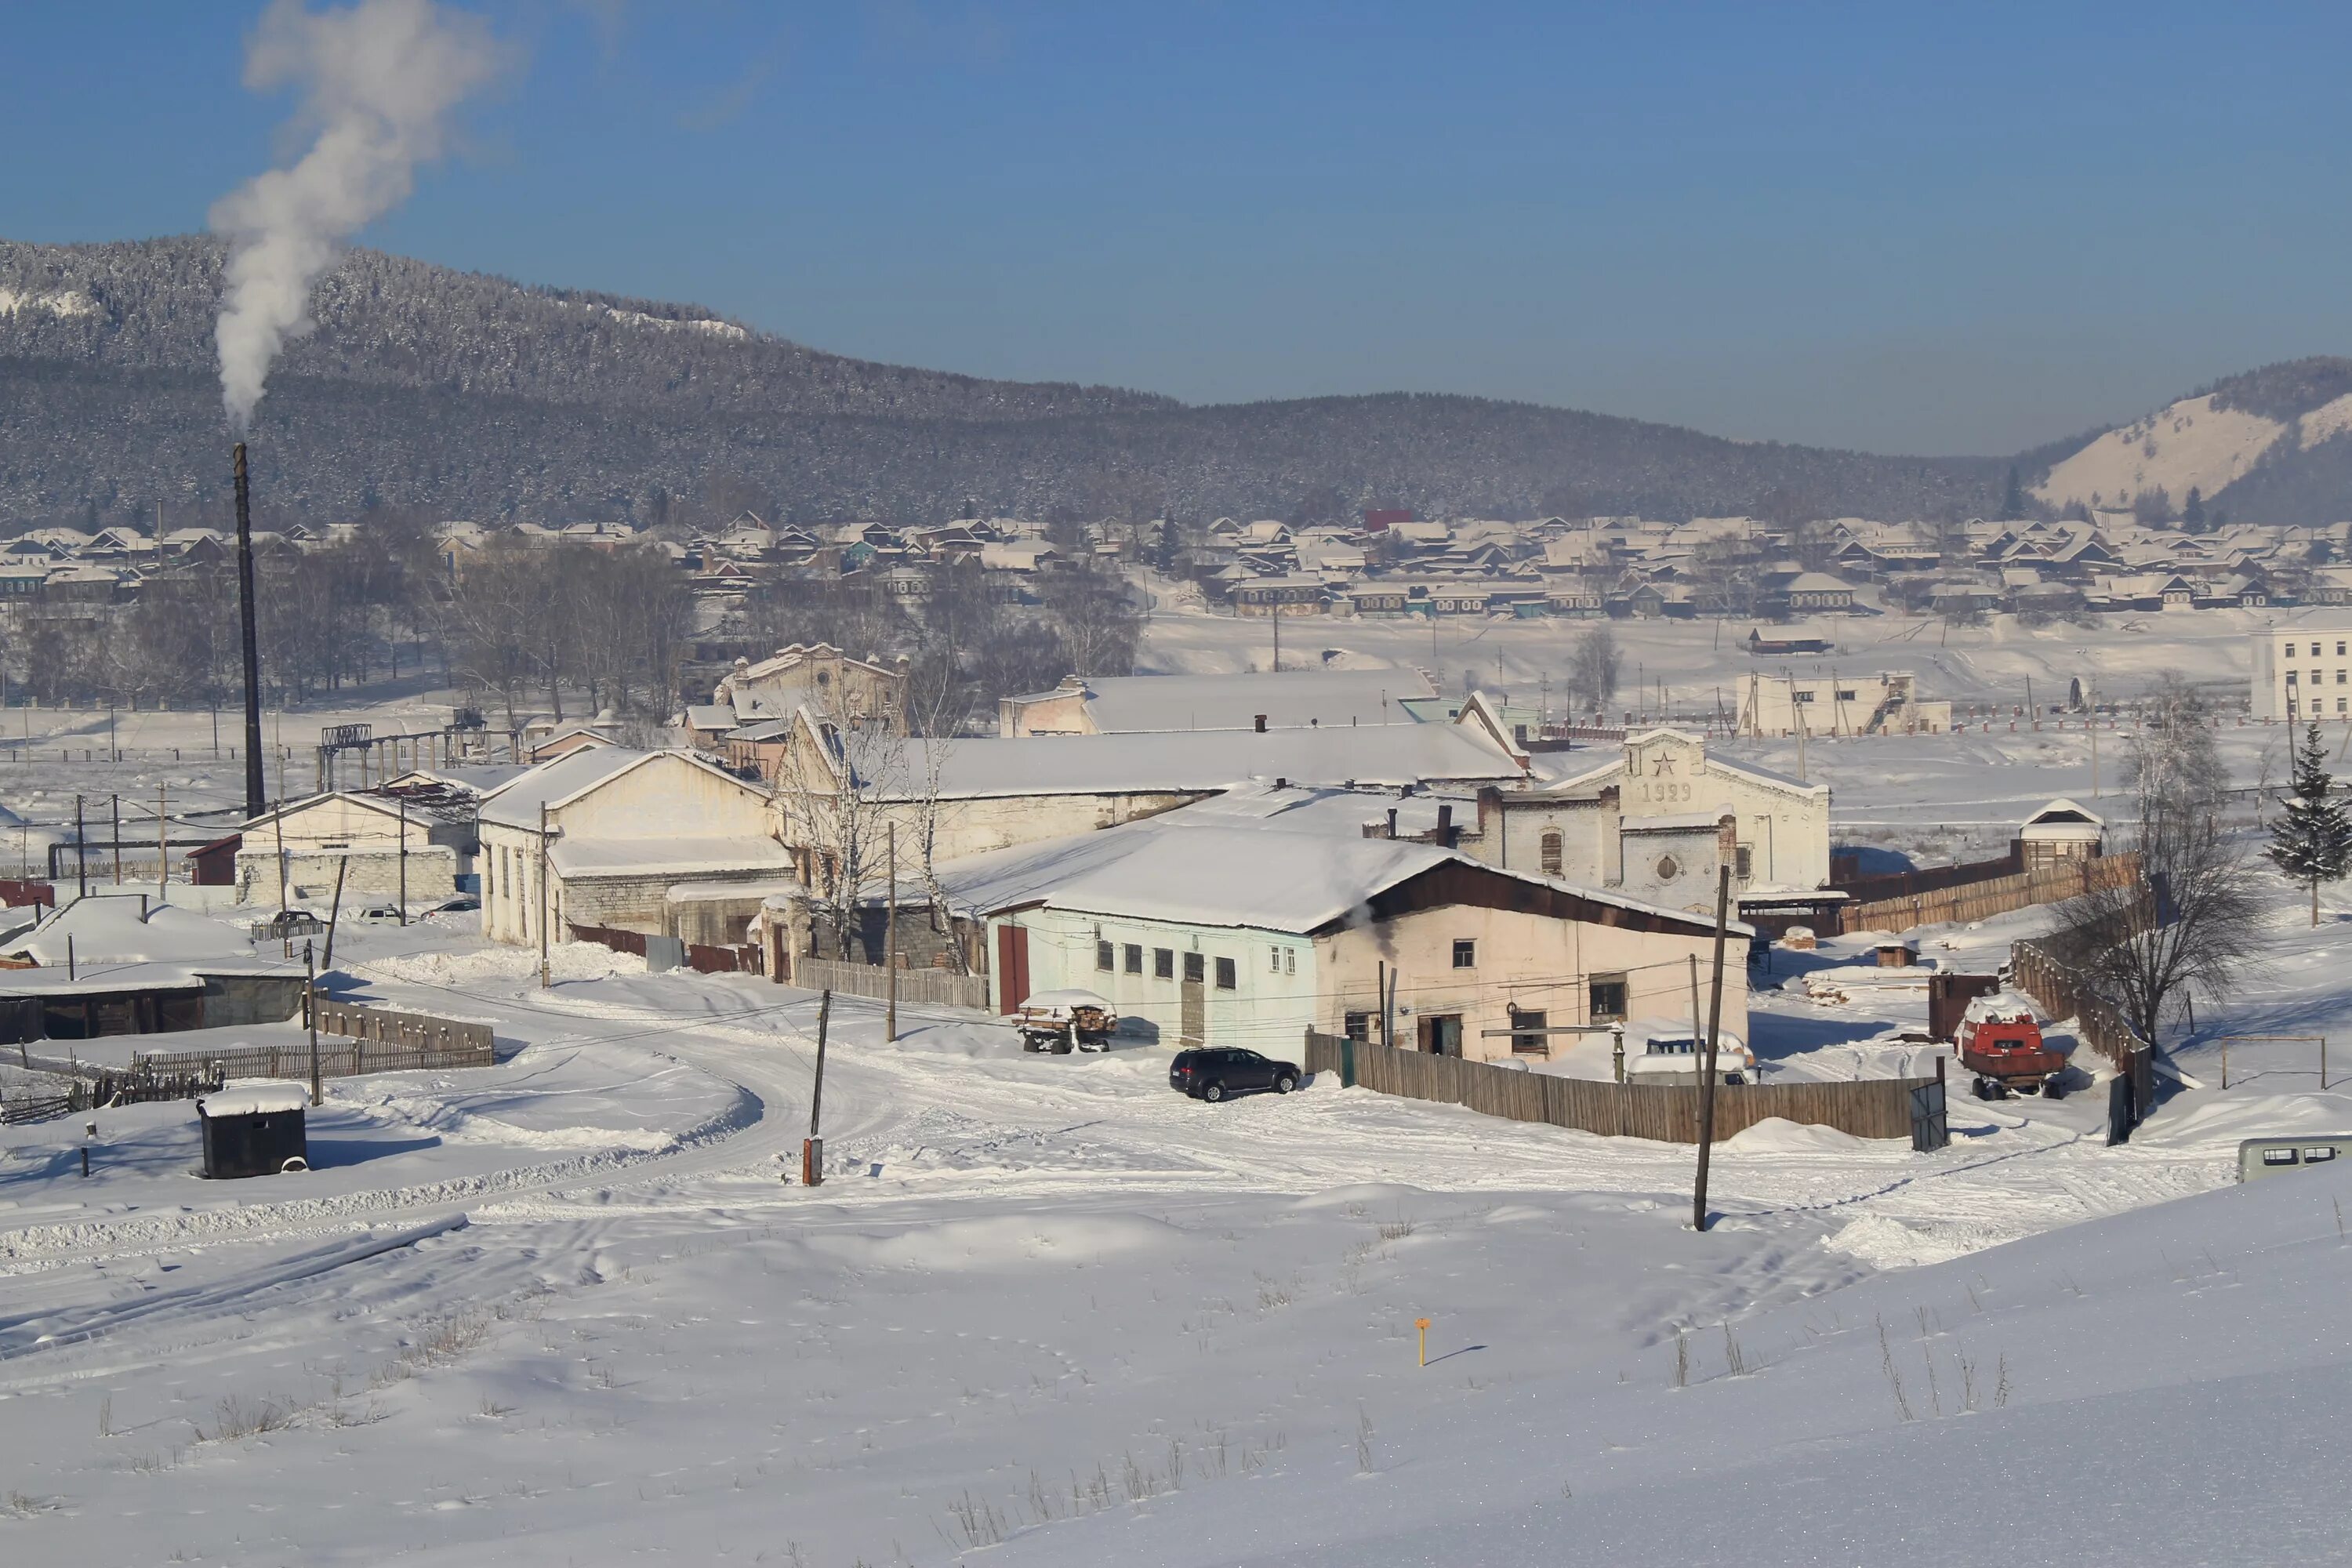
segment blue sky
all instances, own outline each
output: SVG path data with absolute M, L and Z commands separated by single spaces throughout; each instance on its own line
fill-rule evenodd
M 1000 376 L 1110 382 L 1208 402 L 1404 388 L 1518 397 L 1689 424 L 1720 434 L 1901 451 L 2007 451 L 2135 415 L 2205 380 L 2284 356 L 2352 351 L 2352 174 L 2343 76 L 2352 9 L 2164 5 L 1446 5 L 873 3 L 783 6 L 708 0 L 482 3 L 519 63 L 468 119 L 466 156 L 438 169 L 366 242 L 460 268 L 704 304 L 760 328 L 841 353 Z M 93 4 L 12 7 L 2 43 L 0 236 L 61 242 L 194 230 L 213 199 L 278 156 L 288 104 L 238 86 L 242 37 L 258 5 Z

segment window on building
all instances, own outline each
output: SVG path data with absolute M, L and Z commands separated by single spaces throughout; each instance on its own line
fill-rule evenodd
M 1183 979 L 1189 983 L 1199 984 L 1203 980 L 1205 972 L 1203 954 L 1197 952 L 1186 952 L 1183 956 Z
M 1589 981 L 1589 1021 L 1595 1023 L 1617 1022 L 1625 1019 L 1627 1004 L 1627 983 L 1624 974 L 1595 974 Z
M 1115 968 L 1114 952 L 1114 944 L 1108 941 L 1097 941 L 1096 945 L 1096 968 L 1104 973 L 1111 972 Z
M 1549 1055 L 1548 1036 L 1541 1032 L 1547 1025 L 1548 1014 L 1543 1011 L 1527 1011 L 1512 1008 L 1510 1023 L 1514 1030 L 1535 1031 L 1523 1033 L 1515 1032 L 1511 1037 L 1511 1048 L 1515 1054 Z
M 1475 942 L 1471 939 L 1455 939 L 1452 944 L 1452 967 L 1458 969 L 1475 968 Z
M 1816 693 L 1807 690 L 1796 690 L 1791 693 L 1791 701 L 1798 703 L 1811 703 L 1814 701 Z
M 1735 850 L 1735 877 L 1743 880 L 1749 879 L 1752 873 L 1752 848 L 1748 846 L 1738 846 Z
M 1215 987 L 1222 990 L 1233 990 L 1237 988 L 1237 968 L 1234 959 L 1220 957 L 1215 960 Z
M 1345 1014 L 1343 1019 L 1343 1031 L 1346 1038 L 1360 1043 L 1369 1042 L 1370 1016 L 1368 1012 L 1350 1011 Z
M 1143 948 L 1139 944 L 1130 943 L 1123 945 L 1123 973 L 1140 975 L 1143 968 Z
M 2347 653 L 2347 643 L 2343 640 L 2339 640 L 2336 645 L 2336 652 L 2337 657 L 2345 657 Z
M 1539 866 L 1542 873 L 1550 876 L 1561 875 L 1563 861 L 1563 837 L 1558 829 L 1549 829 L 1542 834 L 1539 840 Z
M 1839 689 L 1836 694 L 1837 700 L 1843 702 L 1850 702 L 1856 700 L 1856 692 L 1853 689 Z
M 1286 950 L 1284 955 L 1284 963 L 1283 967 L 1285 974 L 1296 974 L 1296 950 Z
M 1165 948 L 1154 948 L 1153 952 L 1153 975 L 1159 979 L 1169 979 L 1174 976 L 1174 951 Z
M 1269 952 L 1269 972 L 1275 973 L 1281 973 L 1283 952 L 1280 947 L 1270 947 Z

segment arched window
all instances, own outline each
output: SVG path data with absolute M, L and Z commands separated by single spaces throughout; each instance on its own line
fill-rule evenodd
M 1540 837 L 1540 869 L 1544 875 L 1556 876 L 1561 874 L 1563 859 L 1563 841 L 1561 833 L 1556 829 L 1547 829 Z

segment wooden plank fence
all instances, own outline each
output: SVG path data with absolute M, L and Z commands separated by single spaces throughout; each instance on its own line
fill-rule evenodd
M 898 974 L 898 999 L 904 1005 L 984 1011 L 988 1005 L 988 984 L 985 975 L 959 975 L 946 969 L 901 967 Z M 884 966 L 797 956 L 791 959 L 793 984 L 810 990 L 828 990 L 880 1000 L 887 995 L 887 972 Z
M 1696 1144 L 1699 1134 L 1699 1089 L 1696 1086 L 1623 1085 L 1523 1071 L 1511 1068 L 1360 1042 L 1353 1045 L 1356 1084 L 1381 1093 L 1464 1106 L 1486 1114 L 1582 1130 L 1608 1136 L 1626 1136 Z M 1909 1138 L 1912 1134 L 1911 1089 L 1936 1080 L 1921 1078 L 1717 1087 L 1716 1093 L 1716 1138 L 1724 1139 L 1769 1118 L 1828 1126 L 1861 1138 Z M 1339 1074 L 1345 1041 L 1338 1037 L 1308 1032 L 1305 1064 L 1310 1072 Z
M 2137 877 L 2137 856 L 2123 853 L 1984 880 L 1962 886 L 1843 907 L 1840 918 L 1840 932 L 1876 931 L 1897 932 L 1923 925 L 1979 921 L 2025 907 L 2061 901 L 2092 890 L 2127 884 Z
M 65 1095 L 13 1098 L 0 1102 L 0 1124 L 21 1124 L 111 1106 L 192 1099 L 221 1089 L 221 1074 L 208 1067 L 205 1070 L 156 1075 L 115 1069 L 85 1070 L 85 1075 L 77 1077 Z
M 2110 1142 L 2118 1142 L 2151 1112 L 2155 1104 L 2154 1046 L 2140 1039 L 2119 1012 L 2089 991 L 2073 973 L 2039 942 L 2026 939 L 2011 944 L 2011 983 L 2029 995 L 2048 1018 L 2075 1020 L 2077 1039 L 2107 1059 L 2128 1086 L 2128 1101 L 2111 1112 Z
M 373 1073 L 494 1066 L 495 1040 L 489 1026 L 320 999 L 318 1005 L 320 1076 L 347 1077 Z M 210 1075 L 215 1078 L 308 1078 L 310 1059 L 307 1041 L 214 1051 L 134 1053 L 131 1063 L 133 1076 Z
M 644 933 L 615 928 L 568 922 L 572 940 L 603 945 L 610 950 L 644 957 L 646 953 L 646 941 Z

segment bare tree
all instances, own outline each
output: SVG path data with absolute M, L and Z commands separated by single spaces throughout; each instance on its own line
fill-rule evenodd
M 815 904 L 835 921 L 838 956 L 849 959 L 865 884 L 877 868 L 888 811 L 907 794 L 908 740 L 883 723 L 846 724 L 803 710 L 800 719 L 807 727 L 794 737 L 777 777 L 777 795 L 785 811 L 784 842 L 802 851 L 803 873 Z M 820 755 L 810 759 L 804 746 L 811 741 Z
M 1605 622 L 1592 626 L 1579 640 L 1572 655 L 1567 683 L 1571 701 L 1582 710 L 1604 708 L 1618 689 L 1622 660 L 1612 629 Z
M 2137 857 L 2136 878 L 2094 889 L 2061 906 L 2051 946 L 2093 992 L 2116 1009 L 2141 1039 L 2156 1045 L 2164 1017 L 2198 995 L 2225 995 L 2256 971 L 2267 942 L 2263 900 L 2247 849 L 2221 828 L 2219 818 L 2226 776 L 2214 748 L 2209 711 L 2197 693 L 2175 674 L 2167 673 L 2149 706 L 2147 726 L 2134 742 L 2128 771 L 2135 805 L 2131 847 Z

